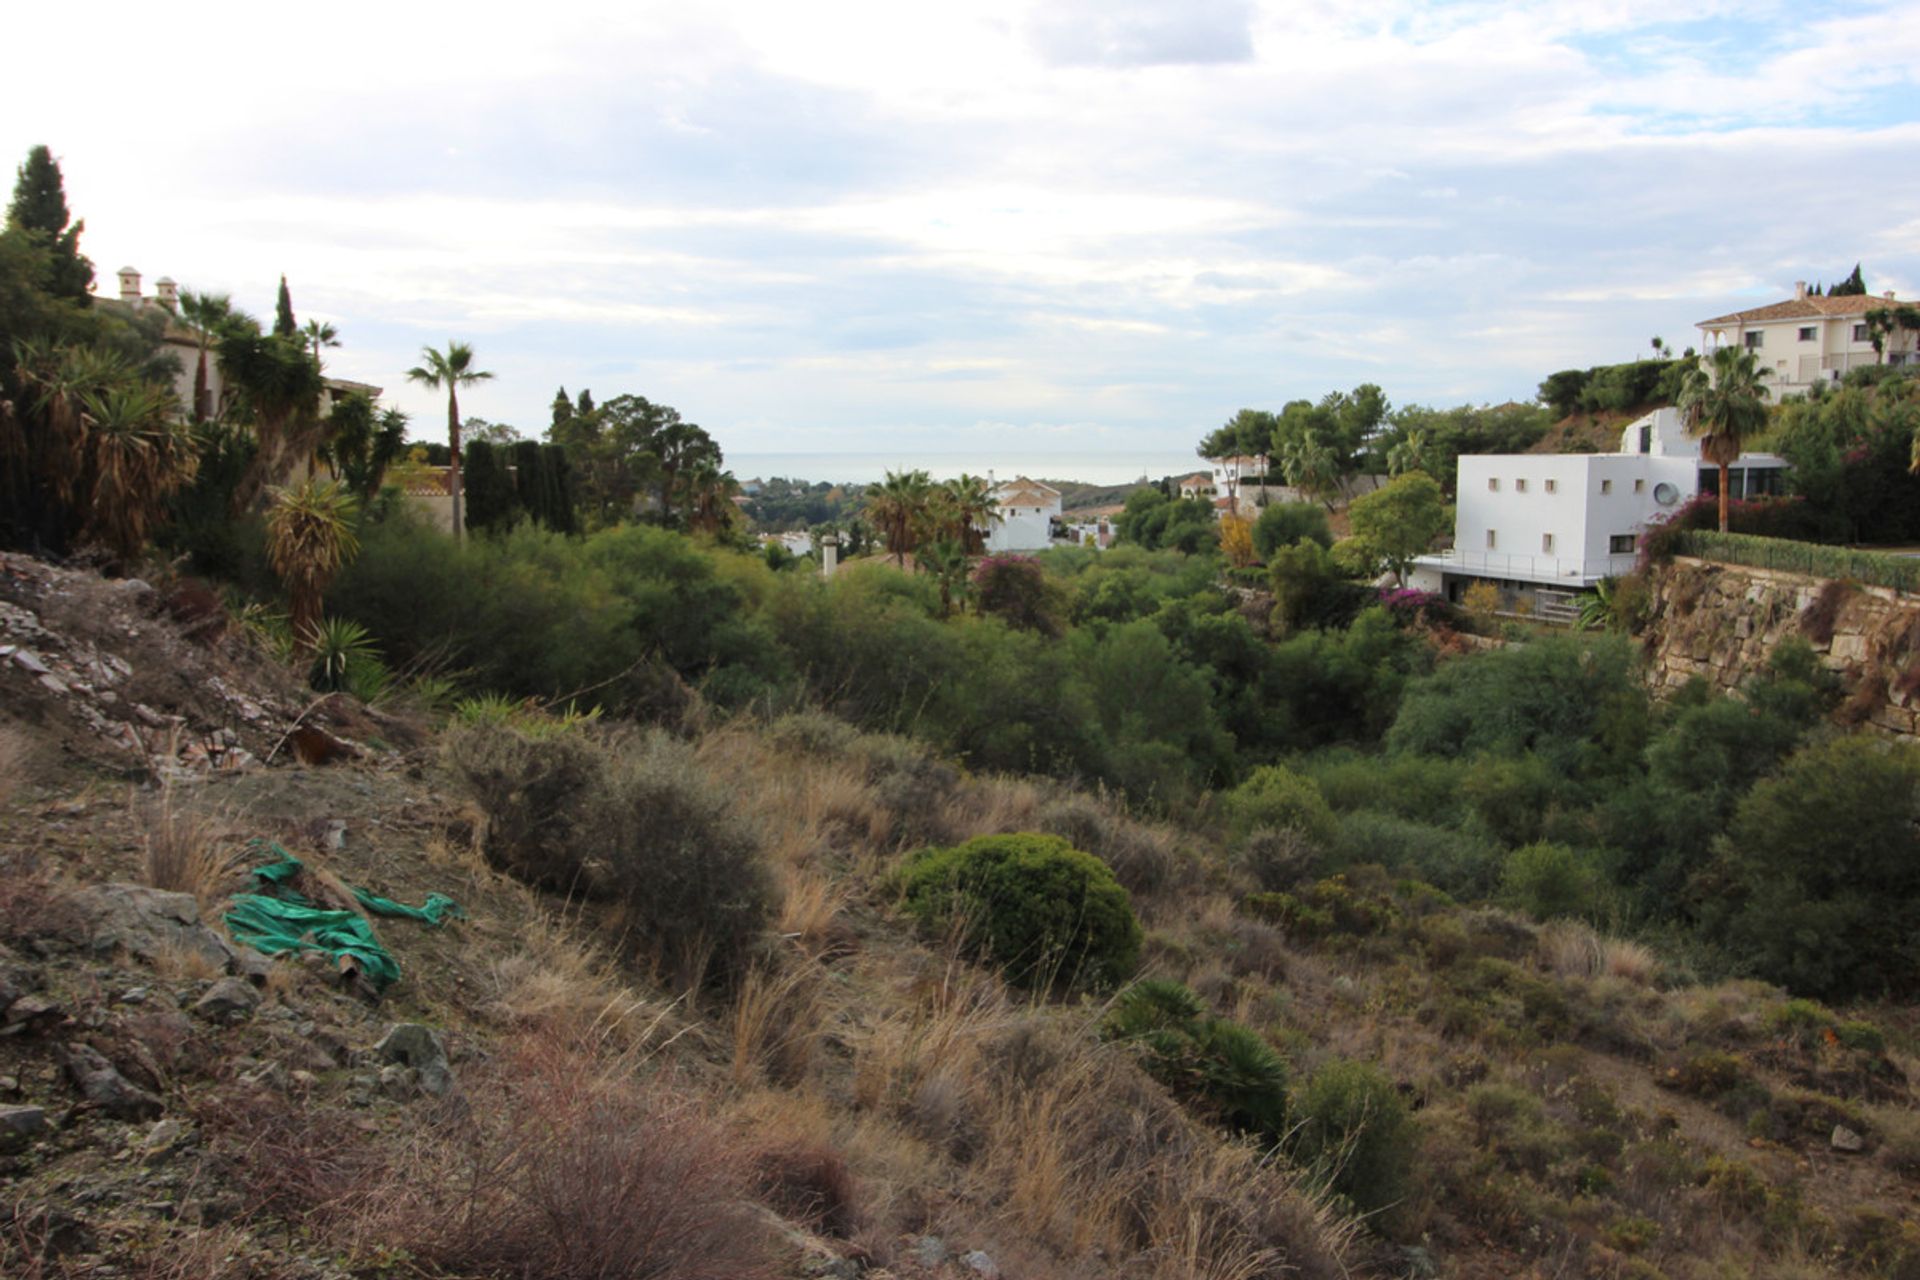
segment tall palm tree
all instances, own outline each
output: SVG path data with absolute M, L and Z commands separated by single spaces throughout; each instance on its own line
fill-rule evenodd
M 914 547 L 926 517 L 932 486 L 928 472 L 916 469 L 908 472 L 887 472 L 884 481 L 868 485 L 866 496 L 865 514 L 878 529 L 899 566 L 904 568 L 904 554 Z
M 1386 458 L 1389 475 L 1397 477 L 1410 471 L 1427 469 L 1428 435 L 1423 429 L 1413 429 L 1388 449 Z
M 924 545 L 915 553 L 919 564 L 933 574 L 939 588 L 941 601 L 941 618 L 950 616 L 956 599 L 964 600 L 969 586 L 970 560 L 963 544 L 955 539 L 944 538 Z
M 296 489 L 276 488 L 266 517 L 268 562 L 289 591 L 290 621 L 296 644 L 304 651 L 311 649 L 318 634 L 323 593 L 336 574 L 359 550 L 352 524 L 357 504 L 342 482 L 310 477 Z
M 317 367 L 324 368 L 321 353 L 323 348 L 338 348 L 340 344 L 337 331 L 334 326 L 311 318 L 300 331 L 300 335 L 312 352 L 313 358 Z
M 407 379 L 435 390 L 444 385 L 448 392 L 448 426 L 450 459 L 449 486 L 452 503 L 452 518 L 456 539 L 464 541 L 464 525 L 461 508 L 460 459 L 460 420 L 457 397 L 458 387 L 492 379 L 492 373 L 473 368 L 474 355 L 469 344 L 450 340 L 444 352 L 427 346 L 422 349 L 423 364 L 407 371 Z
M 1687 422 L 1690 433 L 1700 437 L 1701 458 L 1719 467 L 1718 518 L 1719 530 L 1726 533 L 1729 526 L 1729 465 L 1739 457 L 1744 441 L 1764 431 L 1768 412 L 1762 382 L 1772 371 L 1758 365 L 1753 352 L 1743 347 L 1722 344 L 1705 359 L 1687 370 L 1676 403 Z
M 1338 459 L 1333 449 L 1324 443 L 1316 432 L 1310 428 L 1301 432 L 1297 438 L 1286 443 L 1281 450 L 1283 470 L 1289 484 L 1308 496 L 1320 499 L 1330 511 L 1335 509 L 1339 483 Z
M 179 316 L 182 322 L 194 335 L 198 349 L 192 413 L 194 422 L 202 422 L 215 415 L 209 390 L 209 352 L 221 331 L 234 315 L 230 297 L 225 294 L 206 294 L 183 290 L 179 296 Z

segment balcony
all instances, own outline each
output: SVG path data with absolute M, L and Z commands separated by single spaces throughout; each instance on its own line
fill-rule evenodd
M 1488 578 L 1559 584 L 1575 588 L 1589 586 L 1603 578 L 1625 574 L 1633 569 L 1636 557 L 1632 552 L 1586 559 L 1577 559 L 1544 555 L 1523 555 L 1453 550 L 1420 556 L 1415 563 L 1421 567 L 1441 572 Z

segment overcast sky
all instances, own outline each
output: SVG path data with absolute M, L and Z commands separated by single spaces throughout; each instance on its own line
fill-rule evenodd
M 122 264 L 218 292 L 269 318 L 278 275 L 288 275 L 297 312 L 342 330 L 330 372 L 379 384 L 430 433 L 438 400 L 402 380 L 422 344 L 466 339 L 497 378 L 462 401 L 472 413 L 539 432 L 556 386 L 662 399 L 712 431 L 730 452 L 994 447 L 1179 450 L 1233 413 L 1374 380 L 1399 404 L 1529 399 L 1547 371 L 1640 356 L 1655 333 L 1683 346 L 1701 318 L 1788 295 L 1796 278 L 1834 280 L 1861 261 L 1873 291 L 1920 289 L 1920 21 L 1911 4 L 1555 0 L 1535 4 L 1060 0 L 435 5 L 31 5 L 8 12 L 10 59 L 0 86 L 0 155 L 13 165 L 40 141 L 55 150 L 105 292 Z

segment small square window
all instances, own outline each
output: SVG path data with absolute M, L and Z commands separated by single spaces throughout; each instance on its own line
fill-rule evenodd
M 1557 492 L 1557 480 L 1550 478 L 1544 481 L 1544 491 L 1550 494 Z
M 1489 528 L 1486 532 L 1486 547 L 1490 550 L 1495 549 L 1497 545 L 1497 531 Z
M 1497 477 L 1488 477 L 1487 487 L 1489 491 L 1499 491 L 1499 481 Z
M 1527 481 L 1523 478 L 1517 478 L 1514 483 L 1515 492 L 1527 492 Z
M 1552 553 L 1554 549 L 1554 535 L 1551 533 L 1543 533 L 1541 541 L 1541 549 L 1543 553 Z
M 1602 479 L 1600 483 L 1600 491 L 1603 495 L 1612 493 L 1612 481 L 1609 479 Z
M 1763 347 L 1764 331 L 1748 331 L 1743 336 L 1743 345 L 1750 350 L 1757 350 Z
M 1634 481 L 1634 491 L 1636 494 L 1644 492 L 1646 483 L 1645 478 L 1636 478 Z
M 1814 341 L 1816 336 L 1816 326 L 1804 326 L 1798 328 L 1798 340 L 1804 342 Z
M 1626 534 L 1622 535 L 1612 535 L 1609 539 L 1609 554 L 1631 554 L 1635 552 L 1635 544 L 1636 540 L 1634 534 Z
M 1856 342 L 1865 342 L 1870 341 L 1869 325 L 1864 324 L 1857 324 L 1853 327 L 1852 340 Z

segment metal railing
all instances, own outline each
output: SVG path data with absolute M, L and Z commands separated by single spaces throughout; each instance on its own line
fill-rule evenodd
M 1480 576 L 1522 578 L 1534 580 L 1596 580 L 1629 572 L 1634 568 L 1634 553 L 1624 553 L 1589 559 L 1576 559 L 1542 555 L 1519 555 L 1455 550 L 1420 556 L 1416 563 L 1441 570 L 1472 573 Z

